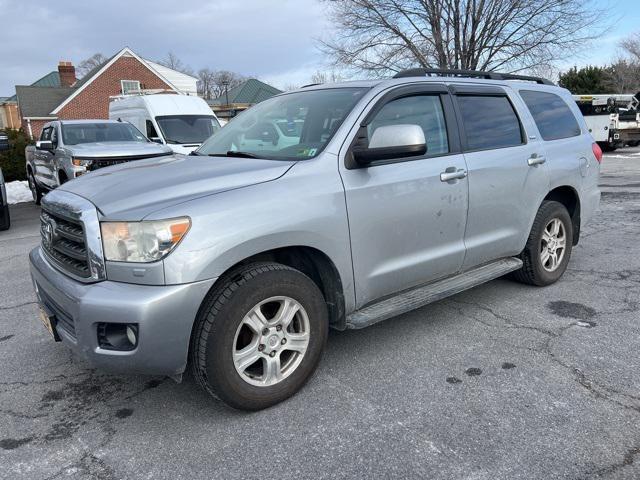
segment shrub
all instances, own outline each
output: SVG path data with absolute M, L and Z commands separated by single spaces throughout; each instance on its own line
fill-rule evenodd
M 9 150 L 0 152 L 0 167 L 2 170 L 5 181 L 8 182 L 16 180 L 26 180 L 25 157 L 25 150 L 26 146 L 32 143 L 27 134 L 21 129 L 19 130 L 7 129 L 3 132 L 9 137 Z

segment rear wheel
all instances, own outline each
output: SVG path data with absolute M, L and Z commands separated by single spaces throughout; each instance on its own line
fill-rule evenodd
M 32 195 L 33 200 L 36 205 L 40 205 L 43 194 L 42 189 L 38 185 L 32 172 L 28 171 L 28 185 Z
M 520 256 L 524 266 L 519 270 L 513 273 L 513 277 L 520 282 L 540 286 L 548 285 L 557 281 L 563 274 L 567 267 L 571 255 L 573 234 L 573 225 L 569 214 L 565 206 L 558 202 L 552 201 L 544 201 L 538 211 L 525 247 Z
M 320 291 L 313 281 L 301 272 L 277 263 L 260 263 L 242 267 L 220 280 L 204 302 L 195 324 L 191 347 L 191 363 L 195 378 L 207 391 L 235 408 L 246 410 L 257 410 L 271 406 L 291 396 L 303 386 L 318 365 L 328 335 L 328 318 L 326 304 Z

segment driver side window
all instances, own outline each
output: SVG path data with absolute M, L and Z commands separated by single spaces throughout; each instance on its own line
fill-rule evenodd
M 40 138 L 41 141 L 46 141 L 51 140 L 51 137 L 52 127 L 47 127 L 42 130 Z
M 51 139 L 54 150 L 58 145 L 58 139 L 57 130 L 55 127 L 51 129 Z
M 372 138 L 373 133 L 378 127 L 392 125 L 417 125 L 422 128 L 426 141 L 428 155 L 444 154 L 449 152 L 449 145 L 443 107 L 439 95 L 414 95 L 395 99 L 384 105 L 367 127 L 368 139 Z

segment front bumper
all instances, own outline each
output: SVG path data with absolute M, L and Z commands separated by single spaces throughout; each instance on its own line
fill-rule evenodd
M 191 332 L 194 321 L 202 301 L 216 279 L 180 285 L 154 286 L 140 285 L 109 281 L 87 284 L 73 280 L 52 267 L 38 247 L 30 252 L 30 271 L 39 300 L 49 310 L 65 318 L 54 327 L 64 343 L 79 355 L 98 368 L 114 372 L 174 375 L 182 373 L 186 366 Z M 102 322 L 119 323 L 133 323 L 138 325 L 138 346 L 132 351 L 117 351 L 101 349 L 98 344 L 97 325 Z

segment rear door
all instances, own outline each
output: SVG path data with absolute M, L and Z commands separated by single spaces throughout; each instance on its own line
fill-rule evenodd
M 399 87 L 382 96 L 368 112 L 364 112 L 346 144 L 347 154 L 341 155 L 340 170 L 345 190 L 350 231 L 357 304 L 358 308 L 381 297 L 459 272 L 465 253 L 463 238 L 467 212 L 467 184 L 465 159 L 461 153 L 452 102 L 445 85 L 426 84 Z M 392 159 L 375 162 L 366 167 L 348 167 L 345 162 L 358 130 L 370 138 L 377 127 L 390 125 L 417 125 L 423 128 L 427 145 L 426 155 Z M 447 180 L 447 173 L 458 176 Z
M 543 142 L 534 134 L 536 130 L 521 99 L 507 87 L 468 84 L 449 86 L 455 98 L 456 110 L 460 120 L 462 143 L 469 174 L 469 209 L 465 236 L 466 254 L 462 269 L 467 269 L 502 257 L 516 255 L 522 250 L 530 229 L 530 223 L 538 208 L 540 202 L 549 190 L 549 183 Z

